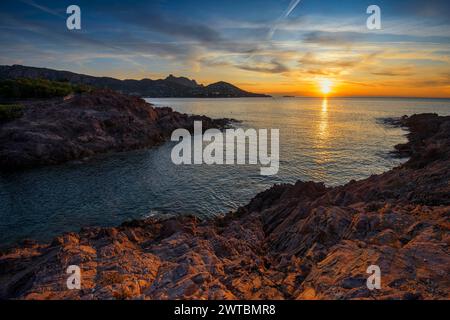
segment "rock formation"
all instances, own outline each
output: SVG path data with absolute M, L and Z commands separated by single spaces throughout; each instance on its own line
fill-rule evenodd
M 86 228 L 77 233 L 67 233 L 46 244 L 27 242 L 0 255 L 0 298 L 37 299 L 350 299 L 448 299 L 450 286 L 449 225 L 450 203 L 450 118 L 427 114 L 401 118 L 396 122 L 410 129 L 409 143 L 397 147 L 398 151 L 410 155 L 410 161 L 383 174 L 330 189 L 321 183 L 299 181 L 294 185 L 277 185 L 258 195 L 247 205 L 223 217 L 207 221 L 188 216 L 161 220 L 152 219 L 128 222 L 116 228 Z M 70 265 L 79 265 L 82 271 L 82 290 L 67 290 L 65 269 Z M 366 287 L 367 269 L 371 265 L 378 265 L 381 270 L 381 289 L 371 291 Z
M 194 121 L 202 120 L 204 129 L 213 128 L 221 128 L 227 125 L 228 119 L 213 120 L 205 116 L 190 116 L 173 111 L 169 108 L 156 108 L 139 98 L 120 94 L 110 90 L 98 90 L 91 93 L 79 94 L 64 100 L 60 99 L 33 102 L 25 107 L 23 116 L 10 122 L 0 123 L 0 171 L 43 165 L 57 164 L 72 160 L 87 158 L 100 153 L 129 150 L 157 145 L 168 139 L 173 131 L 178 128 L 186 128 L 192 130 Z

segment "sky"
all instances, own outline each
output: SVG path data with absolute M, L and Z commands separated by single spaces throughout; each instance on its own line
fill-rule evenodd
M 375 96 L 450 97 L 450 1 L 446 0 L 389 0 L 221 0 L 174 0 L 130 1 L 61 0 L 55 1 L 25 0 L 1 0 L 0 5 L 0 65 L 18 64 L 58 69 L 99 76 L 108 76 L 121 79 L 164 78 L 170 74 L 192 78 L 205 84 L 224 80 L 250 91 L 275 95 L 318 96 L 324 94 L 324 83 L 330 87 L 330 96 Z M 81 30 L 68 30 L 66 26 L 66 8 L 74 4 L 81 8 Z M 366 25 L 368 5 L 378 5 L 381 10 L 381 30 L 369 30 Z

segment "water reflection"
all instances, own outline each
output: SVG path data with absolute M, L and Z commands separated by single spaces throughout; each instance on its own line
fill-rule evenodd
M 314 148 L 315 154 L 314 154 L 316 166 L 314 176 L 315 180 L 320 181 L 326 181 L 327 177 L 327 171 L 326 166 L 330 163 L 331 159 L 330 146 L 331 141 L 329 123 L 329 110 L 328 99 L 324 98 L 322 101 L 321 107 L 318 111 L 317 123 L 315 133 L 316 133 L 315 140 Z
M 63 232 L 76 231 L 85 226 L 115 226 L 128 219 L 136 219 L 155 214 L 194 214 L 204 219 L 218 214 L 225 213 L 247 203 L 257 194 L 277 183 L 294 183 L 298 180 L 309 181 L 322 181 L 329 185 L 340 185 L 352 179 L 360 179 L 385 171 L 405 160 L 382 156 L 392 150 L 393 145 L 406 142 L 405 133 L 401 128 L 386 129 L 378 124 L 376 119 L 414 113 L 433 112 L 450 115 L 450 101 L 398 99 L 388 100 L 331 98 L 327 99 L 277 99 L 255 98 L 231 99 L 197 99 L 151 99 L 159 105 L 167 105 L 182 113 L 201 114 L 217 118 L 230 117 L 244 121 L 241 125 L 248 129 L 280 128 L 280 170 L 277 176 L 265 177 L 260 175 L 259 166 L 175 166 L 169 159 L 174 144 L 169 143 L 153 148 L 95 158 L 87 162 L 47 167 L 15 173 L 0 178 L 0 247 L 26 238 L 32 238 L 46 241 Z
M 319 119 L 318 134 L 318 138 L 321 140 L 327 140 L 328 138 L 329 133 L 328 126 L 328 99 L 324 98 L 322 102 L 322 106 L 320 115 Z

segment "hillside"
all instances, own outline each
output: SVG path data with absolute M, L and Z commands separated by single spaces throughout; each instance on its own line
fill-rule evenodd
M 97 77 L 65 71 L 54 70 L 45 68 L 39 68 L 19 65 L 7 66 L 0 66 L 0 80 L 27 78 L 34 79 L 45 79 L 53 81 L 63 81 L 78 85 L 86 85 L 101 88 L 111 89 L 122 93 L 145 97 L 219 97 L 233 98 L 242 97 L 270 97 L 266 95 L 248 92 L 226 82 L 218 82 L 205 86 L 185 77 L 176 77 L 171 75 L 164 79 L 153 80 L 149 79 L 135 80 L 129 79 L 125 80 L 121 80 L 108 77 Z

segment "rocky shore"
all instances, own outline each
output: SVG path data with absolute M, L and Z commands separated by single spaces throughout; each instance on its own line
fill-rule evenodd
M 205 116 L 190 116 L 176 112 L 169 108 L 155 108 L 150 104 L 139 98 L 120 94 L 111 90 L 98 90 L 91 93 L 78 94 L 64 99 L 55 99 L 38 102 L 24 102 L 24 113 L 22 117 L 8 122 L 0 123 L 0 171 L 64 163 L 68 161 L 88 158 L 101 153 L 124 151 L 157 145 L 167 140 L 175 129 L 180 128 L 193 129 L 193 121 L 202 120 L 204 130 L 211 128 L 222 128 L 228 124 L 228 119 L 213 120 Z
M 234 213 L 209 221 L 201 221 L 194 217 L 183 217 L 164 220 L 149 220 L 128 222 L 116 228 L 86 228 L 77 233 L 67 233 L 55 239 L 49 244 L 26 243 L 0 255 L 0 298 L 37 299 L 449 299 L 450 285 L 449 224 L 450 208 L 450 117 L 440 117 L 431 113 L 397 119 L 396 124 L 409 128 L 409 143 L 395 147 L 403 155 L 408 155 L 411 159 L 401 166 L 382 174 L 334 188 L 328 188 L 321 183 L 299 181 L 294 185 L 277 185 L 255 197 L 251 202 Z M 82 290 L 67 290 L 65 269 L 70 265 L 79 265 L 82 271 Z M 371 265 L 378 265 L 381 270 L 381 289 L 371 291 L 366 287 L 367 269 Z M 149 106 L 149 114 L 156 115 Z

